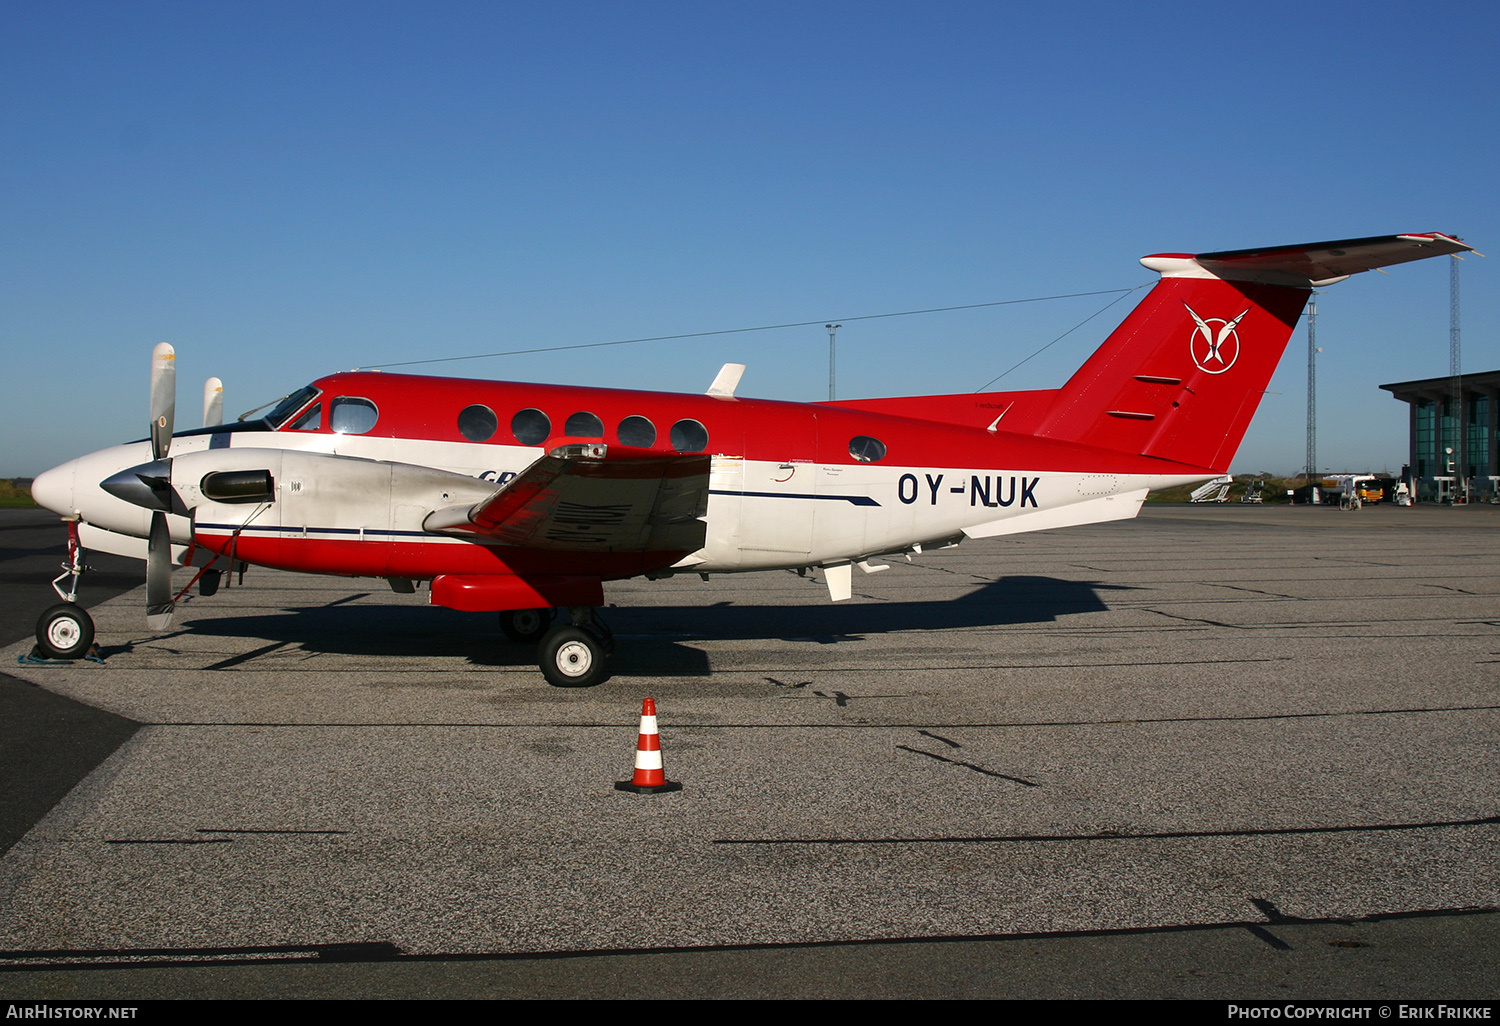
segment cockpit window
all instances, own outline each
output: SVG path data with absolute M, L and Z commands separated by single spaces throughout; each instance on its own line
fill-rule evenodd
M 322 403 L 318 402 L 309 408 L 290 425 L 290 430 L 303 431 L 314 431 L 319 429 L 321 422 Z
M 373 429 L 378 418 L 378 411 L 374 403 L 365 398 L 341 396 L 332 400 L 330 408 L 330 425 L 332 432 L 344 434 L 364 434 Z
M 312 399 L 319 394 L 319 390 L 312 385 L 308 385 L 280 401 L 270 413 L 266 415 L 265 420 L 273 430 L 280 429 L 292 415 L 298 412 Z

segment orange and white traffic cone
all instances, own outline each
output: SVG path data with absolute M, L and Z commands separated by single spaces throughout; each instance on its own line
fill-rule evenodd
M 660 748 L 654 699 L 645 697 L 643 704 L 633 778 L 629 781 L 615 783 L 616 790 L 645 794 L 679 791 L 683 785 L 665 780 Z

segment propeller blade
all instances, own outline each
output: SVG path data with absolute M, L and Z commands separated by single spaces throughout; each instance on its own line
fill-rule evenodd
M 172 570 L 169 531 L 165 513 L 155 512 L 151 518 L 147 555 L 147 624 L 151 630 L 164 630 L 169 626 L 173 616 L 174 606 L 171 588 L 171 574 Z
M 217 377 L 210 377 L 205 383 L 204 390 L 203 413 L 203 427 L 209 427 L 221 426 L 223 422 L 223 382 Z
M 152 355 L 150 397 L 151 435 L 153 458 L 157 460 L 166 458 L 169 453 L 173 430 L 175 399 L 175 351 L 169 343 L 163 342 L 154 347 Z

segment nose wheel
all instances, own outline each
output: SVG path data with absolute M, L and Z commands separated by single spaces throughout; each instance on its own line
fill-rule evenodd
M 87 654 L 94 641 L 94 623 L 85 610 L 73 603 L 61 603 L 48 608 L 38 620 L 36 631 L 38 647 L 47 658 L 65 660 L 80 659 Z

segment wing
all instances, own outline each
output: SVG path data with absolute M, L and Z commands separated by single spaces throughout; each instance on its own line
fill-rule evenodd
M 473 505 L 435 510 L 424 519 L 425 531 L 491 540 L 498 543 L 542 550 L 616 552 L 692 552 L 704 546 L 711 456 L 704 454 L 668 454 L 600 444 L 572 444 L 553 449 L 485 499 Z

